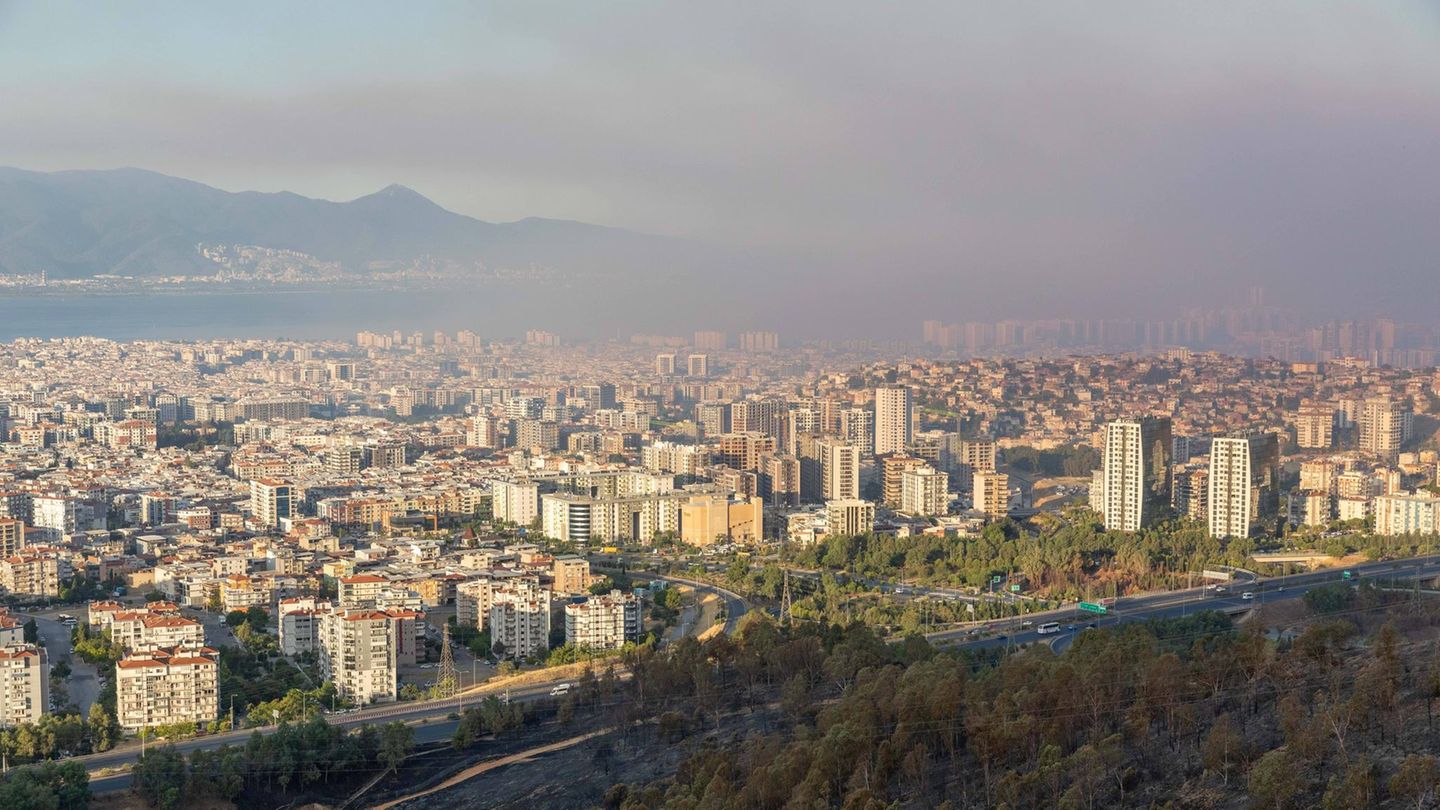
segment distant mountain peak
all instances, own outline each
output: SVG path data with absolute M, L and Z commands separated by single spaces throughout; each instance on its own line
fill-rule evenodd
M 439 207 L 436 203 L 415 190 L 401 184 L 393 183 L 376 192 L 358 198 L 352 202 L 370 201 L 392 203 L 422 203 L 428 206 Z

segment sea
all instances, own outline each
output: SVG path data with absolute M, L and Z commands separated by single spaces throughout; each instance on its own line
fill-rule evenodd
M 489 338 L 521 335 L 528 329 L 557 328 L 546 315 L 548 295 L 505 287 L 497 290 L 413 290 L 341 289 L 228 292 L 183 292 L 116 294 L 40 294 L 0 295 L 0 340 L 93 336 L 123 341 L 143 339 L 175 339 L 184 340 L 249 338 L 337 339 L 352 338 L 358 330 L 453 331 L 467 328 Z M 588 329 L 596 324 L 578 324 Z

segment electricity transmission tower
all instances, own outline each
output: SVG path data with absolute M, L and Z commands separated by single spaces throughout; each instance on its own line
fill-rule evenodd
M 792 619 L 792 599 L 791 595 L 789 569 L 783 569 L 783 586 L 779 620 L 782 626 L 790 626 Z
M 436 692 L 438 697 L 445 698 L 452 697 L 460 692 L 458 677 L 450 642 L 448 624 L 443 629 L 442 635 L 441 658 L 436 685 Z

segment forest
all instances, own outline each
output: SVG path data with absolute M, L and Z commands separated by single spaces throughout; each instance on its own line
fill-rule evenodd
M 668 652 L 636 651 L 630 658 L 633 717 L 679 715 L 679 722 L 704 728 L 708 716 L 778 705 L 784 719 L 768 732 L 690 744 L 673 777 L 646 783 L 618 783 L 606 795 L 606 805 L 619 808 L 946 807 L 1118 807 L 1250 805 L 1259 808 L 1427 806 L 1440 786 L 1433 704 L 1440 695 L 1440 654 L 1432 642 L 1440 613 L 1432 602 L 1364 586 L 1335 588 L 1309 600 L 1301 627 L 1278 635 L 1253 622 L 1237 628 L 1217 613 L 1132 625 L 1117 631 L 1084 631 L 1063 656 L 1038 647 L 1004 658 L 937 651 L 918 636 L 888 647 L 862 625 L 779 627 L 765 617 L 748 618 L 738 637 L 679 643 Z

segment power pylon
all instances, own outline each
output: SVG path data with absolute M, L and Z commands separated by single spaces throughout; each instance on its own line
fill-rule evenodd
M 449 638 L 448 625 L 444 625 L 442 633 L 441 657 L 436 685 L 436 692 L 439 697 L 446 698 L 456 695 L 459 691 L 458 677 Z
M 783 569 L 783 586 L 779 620 L 782 626 L 789 626 L 792 621 L 792 600 L 790 586 L 789 569 Z

